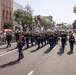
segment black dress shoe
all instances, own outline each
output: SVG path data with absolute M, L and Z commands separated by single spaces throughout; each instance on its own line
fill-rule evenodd
M 21 57 L 19 58 L 22 59 L 25 57 L 23 56 Z
M 17 62 L 20 62 L 20 59 L 18 59 Z

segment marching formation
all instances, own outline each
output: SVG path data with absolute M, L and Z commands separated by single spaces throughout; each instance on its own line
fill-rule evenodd
M 22 52 L 22 49 L 24 45 L 27 50 L 30 46 L 31 44 L 31 47 L 35 45 L 39 46 L 36 48 L 39 49 L 47 45 L 48 43 L 50 47 L 50 51 L 53 47 L 55 47 L 56 44 L 58 44 L 58 41 L 61 40 L 61 44 L 62 50 L 59 52 L 64 53 L 65 46 L 67 41 L 69 41 L 70 51 L 72 54 L 73 52 L 73 50 L 75 41 L 75 37 L 74 37 L 72 32 L 69 36 L 69 39 L 68 37 L 68 33 L 66 31 L 58 32 L 60 31 L 48 32 L 43 32 L 39 33 L 41 32 L 29 31 L 28 30 L 25 32 L 20 32 L 16 31 L 14 35 L 15 35 L 17 44 L 17 47 L 15 48 L 18 48 L 19 55 L 18 60 L 19 62 L 21 58 L 22 59 L 24 56 Z M 6 36 L 7 44 L 7 48 L 12 46 L 11 45 L 10 43 L 12 39 L 12 37 L 8 32 Z
M 68 33 L 66 31 L 60 32 L 57 31 L 53 32 L 40 32 L 42 33 L 38 32 L 31 31 L 27 31 L 25 32 L 17 32 L 15 33 L 17 45 L 17 47 L 19 51 L 19 56 L 18 60 L 19 62 L 21 58 L 22 59 L 24 57 L 22 51 L 23 46 L 27 45 L 26 46 L 26 49 L 30 47 L 30 43 L 32 47 L 33 46 L 36 45 L 39 47 L 36 49 L 39 49 L 43 47 L 48 44 L 50 45 L 50 49 L 52 49 L 57 43 L 58 45 L 58 41 L 61 40 L 61 44 L 62 48 L 61 52 L 64 53 L 65 46 L 67 41 L 68 40 L 70 44 L 70 52 L 73 52 L 74 45 L 75 41 L 75 39 L 72 32 L 69 37 L 68 39 Z

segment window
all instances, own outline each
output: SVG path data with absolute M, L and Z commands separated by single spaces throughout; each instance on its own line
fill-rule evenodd
M 11 17 L 11 11 L 10 13 L 10 19 Z
M 3 10 L 3 17 L 5 17 L 5 10 Z
M 6 13 L 6 18 L 8 18 L 8 10 Z

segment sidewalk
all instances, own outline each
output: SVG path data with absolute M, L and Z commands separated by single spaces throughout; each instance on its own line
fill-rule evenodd
M 15 43 L 14 41 L 12 44 L 11 42 L 11 47 L 7 48 L 6 49 L 7 44 L 3 45 L 0 46 L 0 54 L 2 54 L 8 51 L 10 51 L 15 50 L 15 49 L 17 45 L 16 41 Z
M 0 45 L 0 47 L 3 47 L 7 45 L 7 43 L 6 43 L 2 45 Z M 12 42 L 11 44 L 16 44 L 16 42 Z

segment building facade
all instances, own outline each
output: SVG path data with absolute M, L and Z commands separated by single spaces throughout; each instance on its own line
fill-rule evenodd
M 9 24 L 8 23 L 13 25 L 13 0 L 0 0 L 0 30 L 4 29 L 5 28 L 5 24 Z M 10 27 L 9 25 L 8 27 Z
M 23 7 L 17 3 L 14 2 L 13 7 L 13 13 L 19 9 L 23 10 Z M 14 27 L 13 25 L 13 30 L 18 30 L 16 29 L 21 30 L 22 30 L 22 26 L 17 24 L 16 20 L 15 22 L 14 20 L 14 16 L 13 19 L 13 23 Z
M 1 0 L 0 1 L 0 31 L 1 29 Z
M 14 2 L 13 7 L 13 12 L 19 9 L 23 9 L 23 7 L 17 3 Z

